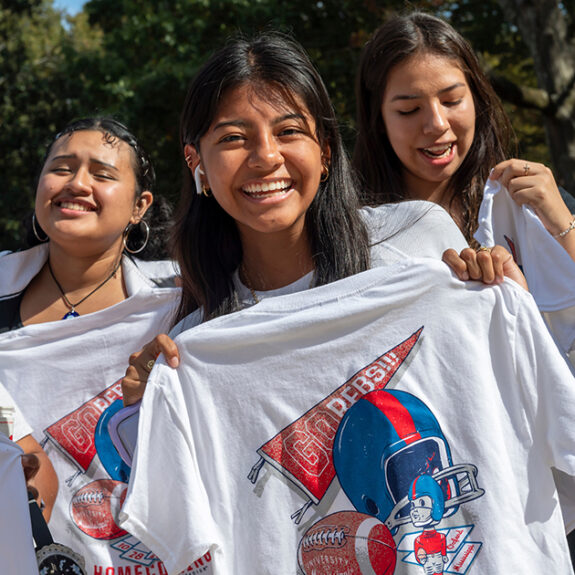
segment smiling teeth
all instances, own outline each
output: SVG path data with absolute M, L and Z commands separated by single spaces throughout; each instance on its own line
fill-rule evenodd
M 70 209 L 78 211 L 92 211 L 86 206 L 78 203 L 70 202 L 61 202 L 59 207 L 66 209 Z
M 452 150 L 453 144 L 448 144 L 450 145 L 435 146 L 427 148 L 423 148 L 423 153 L 427 156 L 431 158 L 438 159 L 443 158 L 448 156 Z
M 245 193 L 256 196 L 264 194 L 267 196 L 274 196 L 286 193 L 291 185 L 291 181 L 287 181 L 266 182 L 259 184 L 251 184 L 242 188 Z

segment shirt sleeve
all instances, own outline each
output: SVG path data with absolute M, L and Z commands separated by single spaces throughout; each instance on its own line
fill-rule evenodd
M 575 416 L 575 381 L 572 368 L 549 332 L 531 296 L 520 290 L 516 292 L 520 305 L 518 309 L 516 331 L 514 342 L 514 360 L 519 379 L 529 400 L 531 412 L 528 416 L 531 420 L 534 447 L 546 454 L 546 463 L 568 475 L 575 476 L 575 427 L 573 423 Z
M 1 573 L 6 574 L 27 574 L 38 573 L 38 566 L 34 548 L 25 482 L 22 470 L 21 456 L 22 450 L 6 437 L 0 434 L 0 476 L 1 480 L 0 499 L 0 507 L 3 519 L 0 523 L 0 556 L 2 560 L 2 566 Z
M 551 468 L 554 483 L 557 490 L 566 534 L 575 529 L 575 438 L 575 428 L 573 421 L 575 414 L 575 380 L 572 373 L 573 369 L 557 346 L 547 329 L 534 301 L 528 293 L 518 290 L 518 298 L 520 304 L 518 308 L 516 328 L 510 339 L 515 366 L 525 399 L 526 417 L 531 432 L 528 450 L 532 457 L 533 473 L 539 475 L 546 472 L 545 467 Z M 518 435 L 523 435 L 523 430 L 518 428 Z M 532 481 L 536 482 L 538 478 L 534 476 Z
M 0 384 L 0 417 L 2 418 L 4 427 L 3 432 L 16 442 L 24 437 L 32 433 L 32 429 L 25 419 L 22 413 L 13 400 L 11 396 L 4 386 Z
M 161 363 L 150 379 L 141 405 L 138 432 L 138 442 L 136 447 L 126 500 L 120 513 L 121 526 L 142 541 L 161 559 L 170 574 L 178 574 L 207 552 L 217 556 L 219 548 L 217 529 L 212 517 L 208 497 L 198 464 L 197 438 L 193 436 L 180 382 L 181 368 L 174 370 Z
M 383 205 L 376 208 L 364 208 L 362 212 L 369 230 L 372 244 L 372 258 L 377 266 L 379 257 L 388 245 L 411 257 L 430 257 L 436 259 L 441 259 L 443 252 L 451 247 L 458 252 L 467 247 L 468 243 L 450 215 L 440 206 L 431 202 L 421 201 L 408 201 L 400 203 Z
M 544 312 L 543 316 L 549 328 L 554 335 L 558 344 L 564 352 L 568 355 L 572 365 L 575 366 L 575 305 L 567 308 L 550 312 Z
M 13 440 L 17 442 L 24 437 L 28 435 L 32 434 L 33 430 L 24 417 L 17 405 L 14 405 L 14 427 Z

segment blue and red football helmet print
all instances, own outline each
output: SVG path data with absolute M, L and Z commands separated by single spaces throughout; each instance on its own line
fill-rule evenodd
M 378 390 L 367 394 L 350 407 L 342 419 L 335 438 L 333 452 L 334 467 L 341 486 L 357 511 L 371 515 L 384 522 L 393 534 L 401 524 L 409 522 L 410 488 L 419 475 L 431 475 L 441 488 L 445 501 L 444 517 L 454 514 L 461 503 L 480 497 L 485 492 L 478 487 L 476 479 L 477 470 L 475 466 L 468 464 L 454 466 L 449 445 L 436 418 L 424 402 L 408 392 L 397 390 Z

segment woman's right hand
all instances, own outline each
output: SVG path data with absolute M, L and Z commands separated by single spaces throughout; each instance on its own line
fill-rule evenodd
M 512 254 L 502 246 L 497 245 L 492 248 L 481 248 L 477 250 L 466 248 L 459 254 L 453 249 L 448 249 L 443 253 L 442 260 L 454 271 L 458 278 L 464 281 L 473 280 L 481 281 L 486 284 L 491 284 L 495 285 L 503 282 L 504 277 L 510 278 L 528 291 L 527 281 L 521 270 L 514 261 Z
M 551 170 L 543 164 L 516 159 L 509 159 L 498 164 L 494 167 L 489 177 L 493 180 L 498 180 L 508 191 L 512 199 L 519 205 L 529 205 L 534 211 L 550 234 L 555 237 L 569 226 L 573 220 L 573 216 L 562 197 Z
M 166 334 L 160 334 L 147 344 L 139 351 L 131 355 L 129 359 L 129 366 L 124 377 L 121 382 L 124 406 L 131 405 L 142 399 L 149 375 L 158 356 L 163 353 L 168 365 L 173 368 L 177 368 L 179 364 L 179 353 L 176 345 L 172 339 Z

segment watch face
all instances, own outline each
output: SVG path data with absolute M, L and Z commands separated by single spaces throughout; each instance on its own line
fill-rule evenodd
M 38 561 L 39 575 L 86 575 L 84 559 L 77 553 L 65 546 L 60 544 L 51 544 L 38 549 L 36 553 Z

